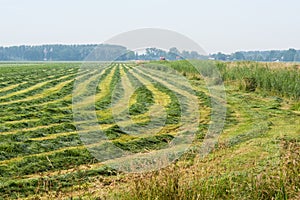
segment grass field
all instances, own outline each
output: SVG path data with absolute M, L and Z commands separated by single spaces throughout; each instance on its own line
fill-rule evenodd
M 150 62 L 148 68 L 141 68 L 134 63 L 90 64 L 84 67 L 77 63 L 8 63 L 0 64 L 0 199 L 51 199 L 55 198 L 78 199 L 300 199 L 300 70 L 296 64 L 283 64 L 244 62 L 223 63 L 192 61 L 201 74 L 187 61 L 164 62 Z M 121 163 L 120 158 L 127 155 L 115 151 L 114 146 L 130 154 L 128 158 L 132 159 L 142 154 L 154 154 L 167 149 L 174 138 L 181 134 L 183 136 L 194 128 L 193 119 L 195 114 L 200 116 L 190 148 L 175 162 L 158 170 L 140 173 L 126 173 L 113 169 L 106 163 Z M 224 80 L 226 96 L 226 117 L 224 127 L 213 150 L 204 158 L 197 152 L 205 140 L 207 132 L 212 122 L 212 100 L 218 98 L 211 94 L 206 86 L 205 77 L 212 73 L 210 66 L 215 65 L 220 72 L 220 78 L 212 80 L 218 85 Z M 164 77 L 164 72 L 150 66 L 160 64 L 178 72 Z M 152 115 L 165 118 L 164 124 L 160 118 L 155 119 Z M 95 156 L 95 152 L 103 152 L 100 157 Z M 183 125 L 188 122 L 189 127 Z

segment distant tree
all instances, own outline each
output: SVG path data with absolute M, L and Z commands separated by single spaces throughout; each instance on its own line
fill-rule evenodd
M 291 61 L 294 61 L 295 59 L 295 55 L 296 57 L 297 51 L 294 49 L 290 49 L 284 53 L 283 57 L 283 61 L 289 61 L 287 62 Z
M 183 58 L 187 59 L 190 58 L 190 52 L 185 50 L 183 50 L 181 54 Z
M 20 59 L 24 58 L 24 60 L 33 61 L 42 61 L 44 57 L 44 54 L 42 49 L 36 48 L 32 48 L 30 49 L 29 49 L 25 51 L 23 56 L 21 57 L 14 57 L 13 60 L 22 60 Z
M 197 53 L 199 52 L 193 51 L 190 52 L 190 57 L 188 58 L 193 59 L 199 59 L 200 57 L 201 56 Z
M 256 55 L 256 57 L 252 60 L 257 61 L 265 61 L 262 55 Z
M 278 57 L 278 52 L 273 50 L 271 51 L 270 52 L 268 56 L 267 55 L 266 61 L 273 61 L 280 60 L 280 56 L 281 58 L 280 54 Z
M 173 47 L 168 50 L 170 51 L 168 52 L 173 53 L 177 55 L 180 55 L 180 51 L 175 47 Z
M 127 55 L 126 60 L 134 60 L 136 56 L 134 51 L 128 51 Z
M 220 52 L 218 52 L 216 56 L 214 58 L 217 60 L 221 60 L 225 61 L 227 57 L 228 56 Z
M 298 50 L 294 58 L 294 62 L 295 61 L 299 62 L 300 60 L 300 52 Z
M 232 55 L 234 61 L 235 60 L 245 60 L 245 57 L 243 53 L 241 52 L 237 52 Z
M 123 61 L 122 60 L 124 61 L 127 60 L 132 60 L 136 59 L 136 55 L 134 51 L 127 51 L 126 53 L 117 58 L 117 60 Z
M 168 54 L 164 51 L 160 49 L 154 48 L 148 48 L 146 49 L 145 58 L 147 60 L 157 60 L 161 57 L 166 57 L 167 55 Z
M 167 58 L 170 60 L 176 60 L 179 56 L 180 58 L 180 53 L 178 49 L 175 47 L 171 47 L 173 48 L 170 48 L 167 54 Z

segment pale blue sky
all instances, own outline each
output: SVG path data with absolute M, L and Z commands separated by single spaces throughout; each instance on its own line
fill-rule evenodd
M 27 44 L 41 44 L 100 43 L 119 33 L 140 28 L 162 28 L 176 31 L 189 37 L 198 43 L 206 52 L 211 53 L 220 51 L 228 53 L 240 50 L 259 50 L 295 48 L 300 49 L 300 0 L 253 0 L 249 1 L 243 0 L 150 0 L 44 0 L 0 0 L 0 46 L 5 46 Z

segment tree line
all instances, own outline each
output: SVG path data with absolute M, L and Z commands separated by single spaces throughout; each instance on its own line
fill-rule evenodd
M 46 45 L 32 46 L 28 45 L 5 47 L 0 47 L 0 61 L 80 61 L 87 60 L 106 61 L 117 60 L 121 61 L 132 60 L 157 60 L 164 56 L 165 59 L 172 60 L 181 59 L 185 58 L 190 59 L 204 59 L 207 57 L 199 55 L 196 51 L 184 51 L 180 52 L 177 48 L 173 47 L 169 51 L 165 51 L 157 48 L 147 48 L 144 53 L 140 54 L 136 52 L 129 50 L 125 47 L 118 45 L 101 44 L 101 45 L 92 44 L 88 45 L 59 45 Z
M 87 45 L 63 45 L 57 44 L 59 45 L 47 45 L 31 46 L 27 45 L 7 47 L 0 47 L 0 61 L 82 61 L 89 57 L 89 56 L 94 49 L 97 48 L 97 59 L 105 61 L 108 60 L 114 60 L 118 55 L 126 53 L 127 49 L 124 47 L 116 45 L 105 45 L 107 44 L 97 45 L 93 44 Z
M 260 51 L 241 51 L 230 54 L 224 54 L 220 52 L 219 53 L 210 55 L 210 59 L 217 60 L 229 61 L 242 60 L 255 61 L 276 62 L 291 62 L 295 61 L 299 62 L 300 60 L 300 50 L 296 50 L 291 48 L 287 50 L 280 50 Z
M 179 51 L 175 46 L 166 51 L 156 48 L 147 48 L 144 53 L 139 53 L 129 50 L 125 47 L 118 45 L 101 44 L 101 45 L 92 44 L 86 45 L 64 45 L 58 44 L 56 45 L 42 45 L 36 46 L 26 45 L 6 47 L 0 47 L 0 61 L 82 61 L 87 60 L 108 61 L 117 60 L 121 61 L 132 60 L 158 60 L 162 58 L 169 60 L 194 59 L 207 60 L 209 59 L 214 60 L 233 61 L 237 60 L 239 61 L 243 60 L 256 61 L 272 61 L 270 62 L 279 61 L 285 62 L 294 61 L 300 61 L 300 50 L 291 49 L 285 50 L 257 51 L 241 51 L 230 54 L 219 53 L 207 55 L 201 55 L 195 51 L 185 51 L 187 50 Z

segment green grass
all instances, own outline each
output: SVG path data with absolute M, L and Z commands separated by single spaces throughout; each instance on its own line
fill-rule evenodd
M 137 69 L 133 63 L 115 64 L 102 68 L 99 64 L 93 64 L 79 71 L 79 64 L 68 63 L 0 64 L 0 199 L 35 198 L 114 199 L 297 199 L 300 195 L 300 147 L 299 82 L 300 74 L 299 70 L 286 64 L 283 68 L 271 63 L 240 62 L 230 63 L 199 61 L 164 61 L 145 64 L 149 68 Z M 180 97 L 184 94 L 179 91 L 185 91 L 189 95 L 195 95 L 198 101 L 200 118 L 194 141 L 190 149 L 174 163 L 162 169 L 151 172 L 128 174 L 116 171 L 100 162 L 123 156 L 123 152 L 116 152 L 112 145 L 132 154 L 156 151 L 167 148 L 181 126 L 181 112 Z M 198 154 L 211 123 L 211 102 L 215 97 L 211 96 L 205 84 L 211 77 L 213 84 L 219 85 L 222 77 L 225 85 L 227 106 L 225 126 L 212 152 L 203 158 Z M 98 119 L 96 123 L 78 120 L 74 123 L 72 107 L 72 92 L 76 76 L 81 77 L 77 81 L 80 92 L 73 101 L 83 100 L 96 92 L 96 102 L 95 106 Z M 121 113 L 128 109 L 132 121 L 126 121 L 124 129 L 119 126 L 112 114 L 111 107 L 113 94 L 116 102 L 121 101 L 127 89 L 120 83 L 125 74 L 135 90 L 127 108 L 122 108 Z M 164 126 L 159 132 L 152 134 L 131 135 L 125 131 L 146 126 L 151 123 L 149 113 L 155 104 L 164 105 L 166 120 Z M 80 137 L 84 134 L 94 134 L 95 127 L 90 125 L 101 125 L 107 141 L 93 141 L 86 147 Z M 164 69 L 161 65 L 174 69 L 179 74 L 164 75 Z M 75 131 L 84 124 L 91 129 L 79 135 Z M 99 161 L 94 158 L 92 151 L 103 152 L 103 160 Z M 185 77 L 190 85 L 175 80 L 173 75 Z M 85 111 L 90 112 L 93 106 L 87 102 Z M 175 89 L 168 88 L 167 84 L 172 85 Z M 155 73 L 158 68 L 163 73 Z M 56 86 L 60 89 L 52 91 Z M 114 156 L 110 153 L 120 153 Z
M 250 65 L 245 62 L 241 62 L 227 68 L 225 63 L 218 63 L 216 64 L 220 70 L 223 78 L 226 81 L 237 81 L 239 88 L 245 91 L 252 91 L 259 90 L 281 96 L 294 99 L 299 101 L 300 95 L 299 85 L 300 81 L 300 73 L 298 69 L 292 67 L 286 68 L 271 68 L 272 64 L 268 64 L 252 63 Z

